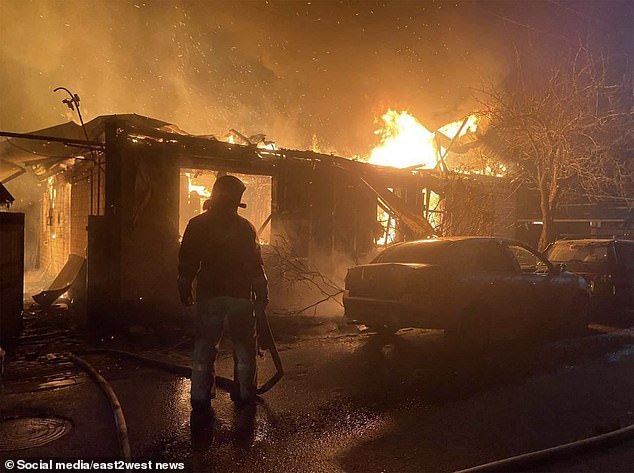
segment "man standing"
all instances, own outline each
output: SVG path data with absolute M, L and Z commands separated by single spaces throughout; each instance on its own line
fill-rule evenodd
M 240 202 L 246 186 L 235 176 L 224 175 L 218 178 L 212 189 L 211 199 L 206 206 L 206 211 L 190 220 L 184 233 L 179 253 L 179 272 L 178 285 L 181 301 L 185 306 L 193 303 L 192 288 L 194 279 L 197 279 L 196 291 L 198 326 L 192 361 L 191 404 L 194 411 L 209 411 L 211 399 L 215 397 L 215 373 L 214 366 L 226 317 L 234 346 L 234 376 L 235 388 L 231 396 L 235 402 L 251 402 L 255 401 L 256 379 L 256 345 L 252 293 L 256 303 L 265 306 L 268 302 L 268 288 L 255 229 L 249 221 L 238 215 L 237 208 L 246 206 Z

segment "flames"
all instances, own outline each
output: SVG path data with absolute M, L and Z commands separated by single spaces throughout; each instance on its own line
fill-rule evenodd
M 444 149 L 439 145 L 436 139 L 436 133 L 428 130 L 413 116 L 405 111 L 399 112 L 389 109 L 381 118 L 383 123 L 382 127 L 374 133 L 381 136 L 381 143 L 371 151 L 369 162 L 373 164 L 401 168 L 415 167 L 429 169 L 435 168 L 438 162 L 439 153 L 444 153 Z M 462 120 L 447 124 L 440 128 L 439 132 L 451 139 L 459 133 L 458 137 L 462 136 L 469 132 L 474 132 L 477 128 L 477 119 L 476 115 L 470 115 L 464 125 Z
M 374 133 L 380 135 L 381 143 L 372 150 L 368 161 L 372 164 L 402 168 L 432 169 L 436 167 L 441 158 L 446 152 L 441 143 L 447 144 L 447 140 L 461 137 L 468 133 L 473 133 L 477 130 L 478 121 L 476 115 L 470 115 L 464 119 L 444 125 L 434 132 L 428 130 L 410 114 L 404 111 L 388 110 L 382 117 L 382 127 Z M 378 246 L 387 246 L 396 241 L 399 222 L 397 218 L 381 205 L 377 205 L 377 221 L 380 225 L 381 234 L 376 236 L 375 241 Z M 442 211 L 439 210 L 441 197 L 431 190 L 427 196 L 429 200 L 427 209 L 424 216 L 435 229 L 442 221 Z
M 459 133 L 458 137 L 462 137 L 469 132 L 474 133 L 477 128 L 477 117 L 474 115 L 469 115 L 466 119 L 464 126 L 463 125 L 464 120 L 461 120 L 447 124 L 439 128 L 438 131 L 442 133 L 446 136 L 452 139 Z
M 259 149 L 264 149 L 273 151 L 277 150 L 277 146 L 275 142 L 266 140 L 265 134 L 261 134 L 253 135 L 248 137 L 237 132 L 232 130 L 229 134 L 222 138 L 221 137 L 221 141 L 224 141 L 230 144 L 237 144 L 249 146 L 255 146 Z
M 203 185 L 198 185 L 193 183 L 193 177 L 192 173 L 186 172 L 185 175 L 187 177 L 188 185 L 188 196 L 193 192 L 195 192 L 201 197 L 209 198 L 211 195 L 211 191 L 210 187 Z
M 434 137 L 434 133 L 430 132 L 411 115 L 406 112 L 397 112 L 389 109 L 382 117 L 383 127 L 374 133 L 381 135 L 381 144 L 372 150 L 369 162 L 373 164 L 403 168 L 420 164 L 422 167 L 433 168 L 436 164 L 436 149 Z

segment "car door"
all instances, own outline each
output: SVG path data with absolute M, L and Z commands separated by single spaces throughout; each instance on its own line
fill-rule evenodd
M 550 263 L 539 253 L 519 243 L 507 242 L 506 247 L 516 264 L 516 270 L 513 274 L 511 284 L 518 300 L 518 313 L 521 313 L 523 329 L 531 331 L 540 329 L 545 324 L 549 325 L 553 322 L 553 318 L 558 317 L 562 309 L 564 302 L 561 297 L 561 281 L 557 280 L 556 273 Z
M 516 315 L 515 310 L 519 296 L 517 288 L 513 285 L 513 277 L 516 269 L 513 261 L 506 253 L 505 249 L 499 240 L 482 241 L 478 246 L 477 256 L 474 266 L 474 273 L 486 285 L 480 294 L 485 300 L 486 305 L 491 311 L 491 334 L 493 338 L 502 339 L 512 338 Z

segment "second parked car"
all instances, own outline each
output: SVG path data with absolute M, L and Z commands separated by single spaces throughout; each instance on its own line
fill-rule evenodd
M 451 237 L 402 243 L 387 248 L 369 264 L 350 268 L 347 274 L 344 301 L 346 317 L 353 322 L 362 323 L 380 332 L 394 332 L 400 328 L 411 327 L 445 329 L 446 333 L 461 339 L 476 339 L 484 342 L 493 339 L 513 339 L 523 335 L 547 331 L 585 327 L 589 320 L 589 291 L 584 279 L 550 263 L 544 256 L 521 242 L 496 238 L 474 237 Z
M 559 264 L 566 264 L 567 270 L 584 277 L 590 289 L 593 307 L 600 312 L 613 311 L 626 312 L 634 310 L 634 241 L 618 239 L 577 239 L 575 240 L 559 240 L 552 244 L 545 253 L 548 259 Z

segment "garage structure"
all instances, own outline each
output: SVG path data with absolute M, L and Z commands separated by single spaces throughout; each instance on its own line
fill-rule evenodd
M 101 116 L 86 124 L 87 141 L 81 128 L 71 122 L 27 135 L 11 134 L 0 146 L 2 180 L 28 167 L 47 184 L 42 199 L 40 218 L 40 265 L 53 274 L 60 271 L 71 253 L 87 258 L 86 288 L 76 284 L 76 300 L 85 302 L 91 321 L 124 321 L 136 313 L 175 315 L 182 313 L 175 287 L 178 246 L 186 221 L 201 211 L 215 178 L 224 173 L 235 174 L 247 183 L 245 216 L 253 222 L 264 246 L 265 262 L 271 283 L 272 300 L 282 301 L 286 307 L 299 307 L 324 295 L 315 290 L 299 291 L 306 272 L 326 281 L 326 293 L 333 295 L 348 266 L 369 260 L 382 245 L 439 234 L 479 234 L 514 237 L 514 200 L 508 184 L 500 177 L 444 175 L 437 170 L 405 170 L 373 165 L 328 154 L 224 142 L 209 136 L 190 136 L 174 125 L 138 115 Z M 291 270 L 282 260 L 292 259 Z

